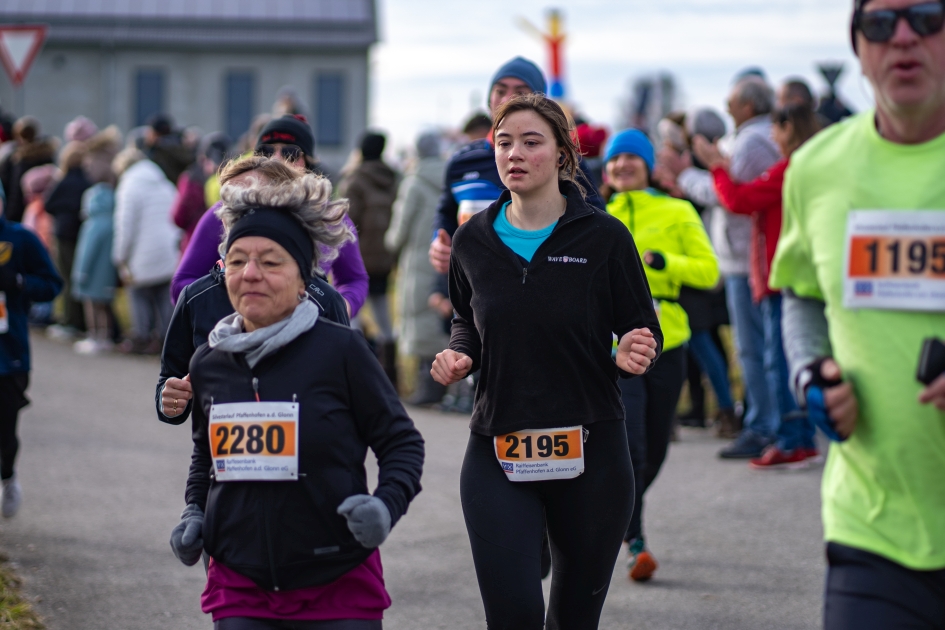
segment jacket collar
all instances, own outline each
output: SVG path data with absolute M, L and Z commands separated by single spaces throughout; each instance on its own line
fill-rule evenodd
M 765 114 L 765 115 L 756 116 L 744 122 L 736 128 L 736 134 L 740 133 L 745 130 L 751 127 L 761 124 L 767 123 L 771 120 L 769 115 Z
M 562 180 L 559 184 L 559 190 L 567 199 L 565 212 L 558 221 L 555 229 L 576 219 L 594 214 L 596 210 L 588 204 L 574 184 L 568 181 Z M 494 223 L 502 207 L 511 200 L 511 192 L 505 189 L 500 196 L 486 211 L 490 226 Z

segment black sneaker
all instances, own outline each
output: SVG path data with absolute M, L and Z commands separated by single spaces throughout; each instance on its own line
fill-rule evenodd
M 743 431 L 736 440 L 721 450 L 718 454 L 720 458 L 727 459 L 748 459 L 760 457 L 764 449 L 771 443 L 770 439 L 764 437 L 749 431 Z
M 706 424 L 704 414 L 694 409 L 692 409 L 687 412 L 679 416 L 678 415 L 679 425 L 692 428 L 705 428 Z

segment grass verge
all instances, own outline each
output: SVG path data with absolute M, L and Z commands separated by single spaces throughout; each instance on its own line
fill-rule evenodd
M 23 597 L 21 591 L 21 581 L 8 562 L 8 558 L 0 553 L 0 629 L 7 630 L 44 630 L 45 627 L 37 613 L 33 609 L 32 604 Z

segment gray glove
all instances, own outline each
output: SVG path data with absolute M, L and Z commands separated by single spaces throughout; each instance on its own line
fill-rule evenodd
M 358 542 L 367 548 L 375 548 L 380 546 L 391 532 L 391 515 L 385 503 L 379 498 L 368 495 L 353 495 L 344 500 L 338 508 L 337 513 L 344 516 L 347 520 L 348 527 Z
M 172 531 L 170 542 L 171 547 L 176 557 L 187 566 L 193 566 L 200 559 L 204 544 L 202 533 L 204 521 L 204 514 L 201 508 L 195 504 L 188 504 L 181 515 L 181 521 Z

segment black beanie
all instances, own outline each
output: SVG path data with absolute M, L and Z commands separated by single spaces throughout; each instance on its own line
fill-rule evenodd
M 366 132 L 362 138 L 360 145 L 363 160 L 367 161 L 380 159 L 386 144 L 386 139 L 384 135 L 372 132 Z
M 314 133 L 304 117 L 299 115 L 286 115 L 269 122 L 262 130 L 256 144 L 257 149 L 260 145 L 280 143 L 297 146 L 307 157 L 314 157 L 314 146 L 315 142 Z
M 235 241 L 245 236 L 261 236 L 274 241 L 283 247 L 297 263 L 301 276 L 306 282 L 311 276 L 315 254 L 313 242 L 300 222 L 287 211 L 277 208 L 253 208 L 233 224 L 227 237 L 225 249 L 227 253 Z

